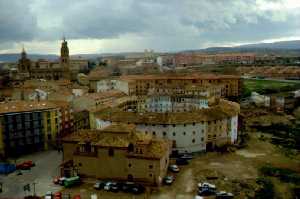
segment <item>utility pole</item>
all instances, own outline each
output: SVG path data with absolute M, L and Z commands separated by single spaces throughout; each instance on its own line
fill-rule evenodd
M 33 195 L 36 196 L 35 187 L 36 183 L 34 181 L 33 183 Z

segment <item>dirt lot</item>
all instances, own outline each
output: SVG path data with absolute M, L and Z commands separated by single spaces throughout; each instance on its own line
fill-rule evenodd
M 196 193 L 196 186 L 198 182 L 208 181 L 217 185 L 218 190 L 223 190 L 231 192 L 235 194 L 236 198 L 254 197 L 254 192 L 258 185 L 254 182 L 259 175 L 258 168 L 266 164 L 270 163 L 275 166 L 293 169 L 300 172 L 300 155 L 286 156 L 287 152 L 278 147 L 271 144 L 267 141 L 262 141 L 258 139 L 259 135 L 257 133 L 253 133 L 250 140 L 248 142 L 248 147 L 229 153 L 207 153 L 197 155 L 188 166 L 181 167 L 181 172 L 176 176 L 176 180 L 173 185 L 161 187 L 160 190 L 153 191 L 149 194 L 134 196 L 129 194 L 119 193 L 107 193 L 103 191 L 94 191 L 91 184 L 85 184 L 80 187 L 65 190 L 65 191 L 73 194 L 80 193 L 83 198 L 88 198 L 91 193 L 97 194 L 98 198 L 117 199 L 129 199 L 133 198 L 140 199 L 144 198 L 163 199 L 193 199 Z M 276 179 L 272 179 L 275 186 L 276 196 L 280 198 L 288 199 L 291 198 L 290 192 L 291 184 L 283 183 Z M 209 180 L 205 177 L 213 177 L 218 179 Z

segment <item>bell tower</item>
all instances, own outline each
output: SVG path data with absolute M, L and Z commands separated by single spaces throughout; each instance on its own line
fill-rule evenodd
M 61 48 L 61 52 L 60 63 L 63 68 L 68 68 L 69 66 L 69 59 L 70 61 L 69 54 L 69 50 L 66 39 L 65 38 L 64 36 L 63 39 L 63 40 Z
M 18 62 L 18 71 L 23 73 L 26 72 L 30 72 L 31 61 L 27 58 L 27 56 L 24 46 L 23 46 L 21 54 L 21 57 Z

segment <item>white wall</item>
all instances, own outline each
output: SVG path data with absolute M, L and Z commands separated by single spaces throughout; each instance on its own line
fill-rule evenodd
M 230 130 L 230 134 L 231 142 L 232 144 L 236 142 L 237 141 L 238 131 L 238 116 L 235 116 L 231 118 L 230 121 L 231 126 Z
M 192 124 L 186 124 L 185 126 L 182 124 L 178 125 L 180 124 L 175 125 L 175 127 L 172 125 L 166 125 L 164 128 L 164 125 L 160 125 L 156 124 L 155 126 L 152 125 L 138 124 L 136 129 L 144 133 L 150 134 L 157 137 L 162 138 L 168 139 L 176 142 L 176 146 L 175 149 L 180 151 L 183 152 L 195 152 L 204 151 L 206 150 L 205 131 L 205 124 L 204 124 L 199 123 L 194 125 Z M 165 131 L 166 135 L 163 135 Z M 195 140 L 195 142 L 192 141 Z
M 117 80 L 116 79 L 115 84 L 116 85 L 115 89 L 123 92 L 127 94 L 128 96 L 129 94 L 129 85 L 127 81 Z
M 110 121 L 106 121 L 99 119 L 96 118 L 95 120 L 96 126 L 95 124 L 96 129 L 102 129 L 112 124 L 111 123 Z

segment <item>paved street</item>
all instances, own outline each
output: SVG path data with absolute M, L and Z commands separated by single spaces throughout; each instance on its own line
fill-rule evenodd
M 58 167 L 60 163 L 62 158 L 62 154 L 55 151 L 47 151 L 43 152 L 40 152 L 22 157 L 17 160 L 17 163 L 21 163 L 23 161 L 28 160 L 32 160 L 37 165 L 30 170 L 22 171 L 22 175 L 17 175 L 17 171 L 6 176 L 1 174 L 0 180 L 3 184 L 3 191 L 0 195 L 0 198 L 7 197 L 17 197 L 24 196 L 23 186 L 27 184 L 31 184 L 31 194 L 33 190 L 32 183 L 36 183 L 36 191 L 37 195 L 44 195 L 48 191 L 52 191 L 54 192 L 59 190 L 62 188 L 59 186 L 57 186 L 52 183 L 52 179 L 59 174 L 59 167 Z

